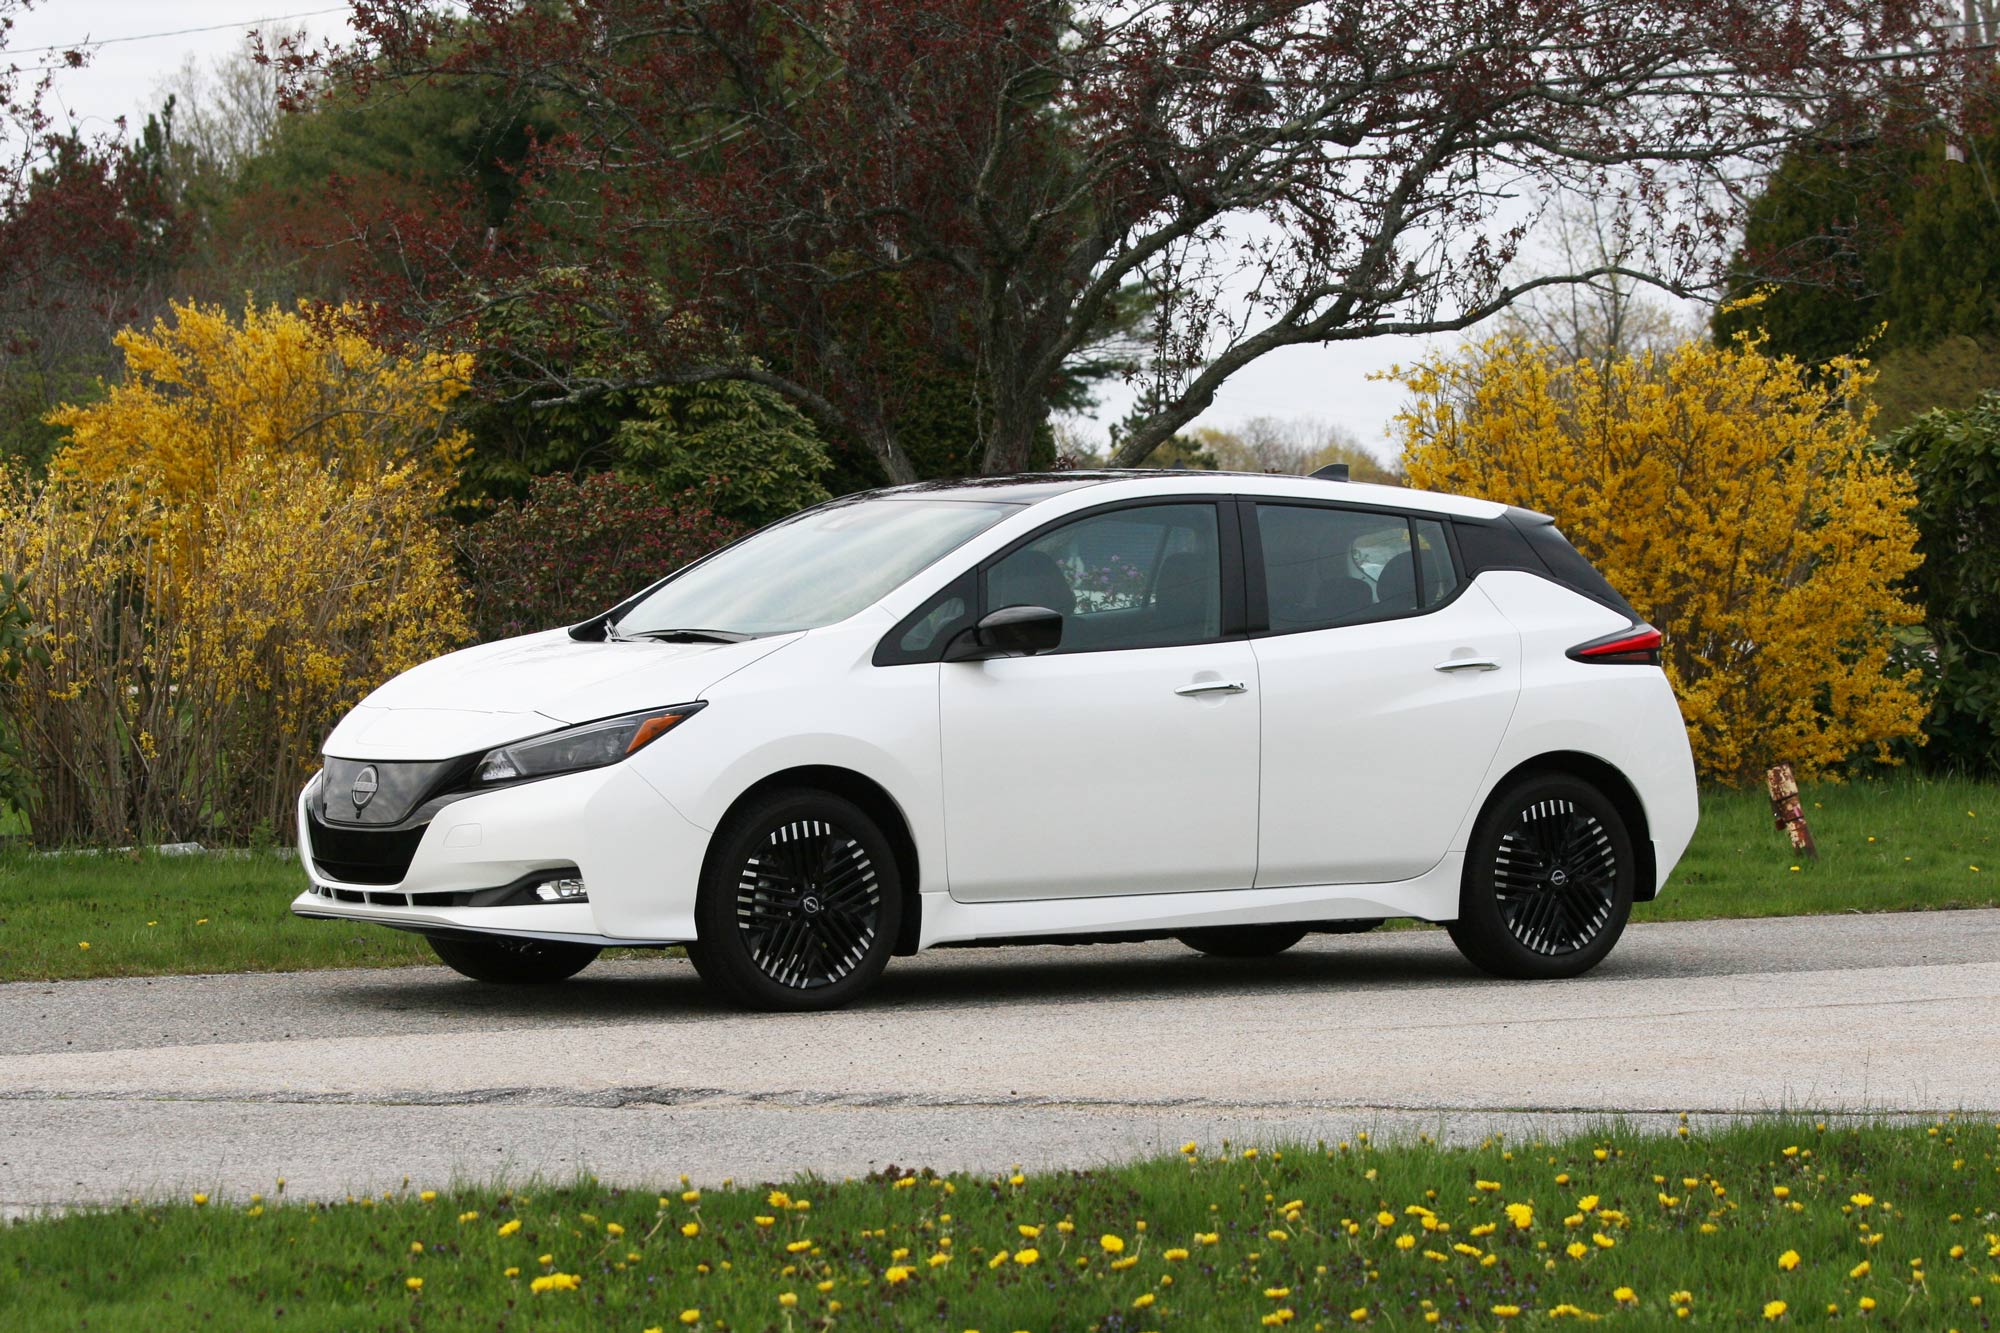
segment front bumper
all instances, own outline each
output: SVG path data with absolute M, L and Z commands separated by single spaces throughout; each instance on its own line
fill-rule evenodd
M 658 945 L 693 940 L 695 897 L 708 834 L 690 823 L 647 782 L 624 764 L 463 797 L 437 810 L 428 823 L 410 834 L 417 840 L 406 870 L 394 884 L 350 882 L 334 876 L 316 857 L 309 808 L 312 784 L 302 791 L 295 811 L 301 859 L 311 886 L 291 904 L 297 916 L 362 921 L 409 930 L 493 934 L 605 945 Z M 588 901 L 478 907 L 447 905 L 452 898 L 571 867 L 585 883 Z

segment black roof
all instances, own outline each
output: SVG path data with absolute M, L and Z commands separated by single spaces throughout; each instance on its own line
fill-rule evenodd
M 953 499 L 976 499 L 1029 504 L 1090 485 L 1143 478 L 1150 480 L 1174 479 L 1209 480 L 1227 474 L 1208 469 L 1101 469 L 932 480 L 860 493 L 870 498 Z

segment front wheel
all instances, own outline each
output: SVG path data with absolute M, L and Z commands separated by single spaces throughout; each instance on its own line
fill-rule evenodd
M 602 951 L 596 946 L 500 936 L 475 938 L 432 935 L 426 937 L 434 952 L 447 966 L 470 979 L 497 984 L 545 984 L 565 980 L 589 965 Z
M 880 976 L 894 947 L 900 921 L 901 883 L 893 851 L 875 822 L 851 802 L 824 792 L 793 790 L 765 794 L 730 815 L 717 832 L 698 893 L 696 911 L 697 941 L 687 946 L 688 956 L 704 980 L 736 1006 L 758 1010 L 801 1011 L 837 1008 L 859 995 Z
M 1592 784 L 1564 774 L 1526 776 L 1499 792 L 1487 806 L 1472 834 L 1463 876 L 1459 919 L 1446 925 L 1451 938 L 1467 959 L 1493 975 L 1519 979 L 1552 979 L 1578 976 L 1602 962 L 1624 930 L 1633 904 L 1637 863 L 1629 832 L 1615 805 Z

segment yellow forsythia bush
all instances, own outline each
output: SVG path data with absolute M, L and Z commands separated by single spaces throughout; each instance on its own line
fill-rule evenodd
M 39 843 L 290 835 L 290 804 L 334 718 L 382 680 L 469 637 L 465 601 L 439 517 L 465 443 L 445 419 L 470 370 L 465 358 L 393 356 L 310 314 L 250 309 L 239 320 L 211 307 L 183 306 L 148 331 L 121 334 L 126 373 L 97 403 L 61 408 L 50 417 L 69 436 L 42 482 L 18 473 L 0 474 L 0 562 L 24 579 L 24 601 L 45 632 L 46 660 L 30 664 L 8 700 L 34 778 L 29 823 Z
M 1562 365 L 1533 343 L 1502 337 L 1399 374 L 1414 398 L 1395 423 L 1411 485 L 1473 494 L 1553 514 L 1569 539 L 1665 634 L 1665 666 L 1677 690 L 1699 768 L 1709 778 L 1743 782 L 1783 759 L 1812 775 L 1860 754 L 1886 759 L 1890 742 L 1918 738 L 1925 709 L 1917 672 L 1894 667 L 1895 632 L 1922 619 L 1898 583 L 1918 562 L 1909 479 L 1868 450 L 1871 414 L 1866 363 L 1845 359 L 1814 371 L 1789 357 L 1768 356 L 1759 337 L 1742 335 L 1726 347 L 1690 341 L 1665 354 Z

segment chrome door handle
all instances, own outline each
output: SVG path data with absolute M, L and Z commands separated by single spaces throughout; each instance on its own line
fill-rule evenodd
M 1239 694 L 1247 691 L 1247 685 L 1240 681 L 1211 681 L 1194 683 L 1174 689 L 1174 694 L 1182 696 L 1199 696 L 1209 694 Z
M 1434 670 L 1449 673 L 1466 670 L 1491 671 L 1500 669 L 1501 663 L 1496 660 L 1488 658 L 1454 658 L 1436 664 Z

